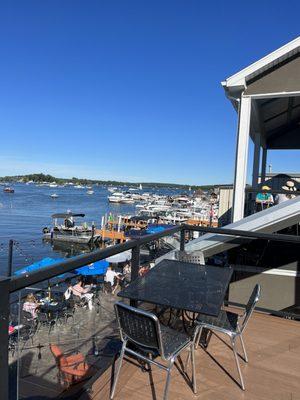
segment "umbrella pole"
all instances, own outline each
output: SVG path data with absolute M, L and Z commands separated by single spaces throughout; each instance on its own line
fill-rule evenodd
M 51 300 L 51 291 L 50 280 L 48 280 L 48 296 L 50 302 Z

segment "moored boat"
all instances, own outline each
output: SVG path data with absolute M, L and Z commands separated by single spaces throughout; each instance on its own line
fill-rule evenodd
M 95 242 L 99 239 L 99 235 L 95 235 L 95 229 L 94 225 L 90 226 L 85 222 L 80 225 L 76 224 L 75 218 L 79 217 L 84 218 L 85 214 L 79 213 L 66 212 L 68 213 L 60 213 L 52 215 L 53 223 L 53 227 L 45 227 L 43 230 L 43 238 L 46 240 L 77 243 L 80 244 L 87 244 Z M 63 220 L 63 222 L 59 224 L 59 220 Z
M 14 193 L 14 189 L 10 187 L 5 187 L 3 190 L 3 192 L 8 193 Z

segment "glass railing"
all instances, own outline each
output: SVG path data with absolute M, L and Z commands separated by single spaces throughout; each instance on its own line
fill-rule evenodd
M 208 264 L 213 264 L 225 267 L 230 265 L 235 269 L 226 299 L 226 303 L 240 306 L 246 303 L 250 291 L 257 282 L 262 285 L 262 297 L 258 307 L 263 311 L 298 320 L 300 305 L 299 248 L 300 240 L 298 236 L 285 234 L 267 234 L 215 228 L 209 228 L 181 225 L 165 231 L 68 259 L 35 272 L 28 273 L 0 281 L 1 298 L 0 303 L 0 313 L 3 322 L 0 331 L 1 344 L 0 349 L 0 399 L 19 399 L 33 396 L 55 398 L 78 381 L 101 373 L 112 361 L 119 349 L 118 332 L 115 322 L 114 309 L 117 291 L 112 293 L 111 286 L 104 283 L 103 274 L 80 275 L 76 269 L 125 252 L 131 252 L 131 270 L 127 271 L 127 279 L 118 282 L 119 286 L 125 285 L 138 276 L 145 273 L 154 265 L 156 260 L 168 255 L 170 250 L 175 247 L 181 251 L 188 250 L 187 243 L 195 237 L 190 232 L 197 232 L 197 236 L 207 233 L 221 234 L 227 236 L 233 245 L 231 249 L 204 260 Z M 70 287 L 76 287 L 79 276 L 83 277 L 85 289 L 89 288 L 85 296 L 75 296 L 74 291 L 70 295 Z M 123 268 L 129 263 L 124 261 L 113 267 L 125 276 Z M 165 240 L 169 236 L 173 240 Z

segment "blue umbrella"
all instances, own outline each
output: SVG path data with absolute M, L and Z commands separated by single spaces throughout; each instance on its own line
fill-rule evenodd
M 173 227 L 175 225 L 165 224 L 148 224 L 148 226 L 146 230 L 147 234 L 152 234 L 161 232 L 165 230 Z
M 105 260 L 102 260 L 95 262 L 77 269 L 74 271 L 79 275 L 89 276 L 96 275 L 104 275 L 106 272 L 109 265 L 109 263 Z
M 20 275 L 27 274 L 31 272 L 37 271 L 44 268 L 56 263 L 61 262 L 65 259 L 61 258 L 55 259 L 48 257 L 46 257 L 41 260 L 34 263 L 30 265 L 24 267 L 14 272 L 14 275 Z

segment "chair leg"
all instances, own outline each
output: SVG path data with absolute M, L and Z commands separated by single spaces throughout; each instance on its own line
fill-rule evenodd
M 231 342 L 234 355 L 236 363 L 237 368 L 239 375 L 242 390 L 245 390 L 244 382 L 243 379 L 240 367 L 238 356 L 235 345 L 235 338 L 233 337 L 231 337 Z
M 247 364 L 248 362 L 248 358 L 245 347 L 242 335 L 242 333 L 240 333 L 239 338 L 240 336 L 241 345 L 243 350 L 244 356 L 244 360 Z
M 114 380 L 112 389 L 110 397 L 110 399 L 113 399 L 115 392 L 116 387 L 120 372 L 124 355 L 125 354 L 126 342 L 124 342 L 122 346 L 122 347 L 119 360 L 117 367 L 116 374 Z
M 168 369 L 167 372 L 167 377 L 164 392 L 163 400 L 167 400 L 168 396 L 169 387 L 170 383 L 171 374 L 171 370 L 173 366 L 175 360 L 176 359 L 172 358 L 169 363 Z
M 195 395 L 197 392 L 196 378 L 195 363 L 195 350 L 194 345 L 192 342 L 190 349 L 191 355 L 192 373 L 192 381 L 193 391 Z
M 195 349 L 199 348 L 198 347 L 201 336 L 203 330 L 203 326 L 201 326 L 199 330 L 196 334 L 195 339 Z

